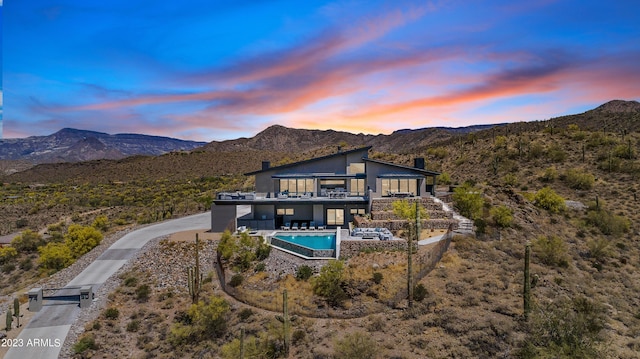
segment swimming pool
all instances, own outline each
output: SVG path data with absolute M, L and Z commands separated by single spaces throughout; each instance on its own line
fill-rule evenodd
M 319 258 L 335 257 L 336 251 L 336 233 L 320 233 L 298 232 L 276 232 L 271 238 L 272 245 L 301 256 L 308 259 Z

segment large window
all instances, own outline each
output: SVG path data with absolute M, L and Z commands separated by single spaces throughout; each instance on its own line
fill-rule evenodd
M 277 211 L 277 215 L 286 215 L 290 216 L 294 215 L 294 209 L 292 208 L 278 208 Z
M 399 192 L 404 193 L 409 193 L 412 195 L 418 195 L 417 190 L 417 179 L 406 179 L 386 178 L 381 179 L 382 191 L 382 196 L 390 196 L 394 194 Z
M 327 209 L 327 225 L 344 225 L 344 209 Z
M 360 196 L 364 196 L 365 194 L 365 179 L 351 179 L 350 182 L 350 193 L 351 195 Z
M 280 192 L 286 192 L 292 194 L 298 194 L 311 193 L 315 192 L 313 179 L 309 178 L 310 179 L 280 179 Z
M 365 215 L 366 213 L 366 209 L 362 208 L 351 208 L 350 210 L 350 214 L 355 215 Z

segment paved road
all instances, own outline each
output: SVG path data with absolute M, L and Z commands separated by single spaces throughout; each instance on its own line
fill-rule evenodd
M 210 228 L 210 212 L 167 221 L 128 233 L 111 246 L 98 258 L 65 286 L 73 286 L 92 285 L 94 292 L 130 258 L 150 240 L 155 238 L 173 233 L 197 229 Z M 40 312 L 36 313 L 27 326 L 23 329 L 18 338 L 17 347 L 13 347 L 7 353 L 4 359 L 41 359 L 58 358 L 63 343 L 71 326 L 81 310 L 77 304 L 45 303 Z

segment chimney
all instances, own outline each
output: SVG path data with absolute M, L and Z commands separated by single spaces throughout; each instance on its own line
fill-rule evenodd
M 414 158 L 414 168 L 420 169 L 424 170 L 425 168 L 425 159 L 421 157 L 419 158 Z
M 262 170 L 266 170 L 270 168 L 270 161 L 262 161 Z

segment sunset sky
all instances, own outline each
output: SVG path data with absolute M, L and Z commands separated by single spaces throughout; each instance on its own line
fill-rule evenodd
M 4 138 L 46 135 L 67 127 L 113 133 L 140 133 L 206 141 L 252 136 L 273 123 L 296 128 L 342 130 L 357 133 L 389 133 L 398 129 L 540 120 L 585 111 L 613 99 L 640 100 L 640 1 L 542 0 L 518 1 L 221 1 L 199 0 L 164 1 L 138 0 L 5 0 L 2 10 L 2 111 Z

